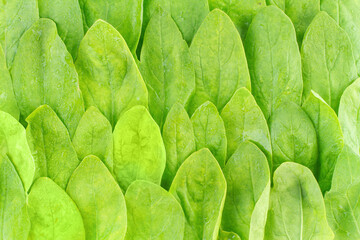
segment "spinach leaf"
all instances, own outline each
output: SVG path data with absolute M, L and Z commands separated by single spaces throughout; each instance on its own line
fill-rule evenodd
M 186 111 L 183 106 L 176 102 L 171 109 L 168 114 L 163 128 L 162 135 L 163 140 L 166 151 L 166 166 L 162 177 L 162 181 L 161 185 L 166 189 L 169 189 L 174 177 L 180 166 L 190 154 L 196 151 L 196 146 L 194 133 L 192 124 Z
M 66 191 L 74 201 L 79 209 L 83 219 L 87 240 L 117 239 L 122 240 L 125 236 L 127 224 L 126 206 L 123 194 L 120 188 L 102 161 L 95 156 L 90 155 L 85 158 L 74 172 L 71 177 Z
M 113 169 L 113 144 L 112 127 L 108 120 L 106 119 L 96 107 L 91 106 L 84 114 L 80 121 L 78 126 L 75 132 L 72 142 L 75 149 L 77 153 L 78 159 L 82 160 L 84 158 L 89 155 L 94 155 L 101 159 L 108 168 L 111 173 Z
M 331 182 L 336 162 L 338 157 L 344 146 L 344 139 L 339 121 L 335 112 L 318 94 L 313 91 L 312 90 L 308 98 L 304 103 L 302 107 L 303 109 L 311 120 L 314 126 L 317 135 L 318 151 L 318 164 L 319 168 L 316 176 L 323 193 L 329 190 L 331 186 Z
M 0 43 L 2 47 L 5 54 L 7 65 L 9 70 L 12 65 L 18 47 L 19 41 L 21 37 L 27 29 L 29 29 L 33 23 L 37 21 L 39 17 L 37 2 L 37 0 L 5 0 L 0 2 Z
M 301 51 L 304 86 L 304 100 L 308 97 L 311 90 L 316 91 L 337 113 L 341 96 L 346 87 L 350 85 L 357 77 L 357 72 L 355 62 L 353 57 L 351 43 L 345 31 L 339 27 L 335 21 L 325 12 L 320 12 L 313 20 L 305 34 Z
M 57 34 L 56 24 L 52 21 L 48 19 L 40 19 L 23 35 L 20 41 L 11 71 L 15 96 L 17 100 L 21 115 L 20 118 L 22 121 L 40 105 L 47 104 L 56 112 L 67 128 L 72 137 L 80 119 L 84 111 L 83 100 L 79 89 L 78 76 L 72 60 L 71 56 L 67 51 L 65 45 Z
M 360 74 L 360 2 L 356 0 L 343 0 L 339 1 L 331 0 L 321 0 L 321 10 L 326 11 L 340 26 L 347 33 L 352 44 L 353 53 L 355 61 L 357 66 L 358 74 Z
M 227 232 L 220 229 L 219 234 L 217 239 L 220 240 L 241 240 L 239 236 L 235 233 L 231 232 Z
M 185 221 L 184 214 L 180 205 L 172 195 L 157 185 L 148 181 L 137 180 L 130 185 L 125 195 L 128 217 L 128 226 L 125 239 L 130 240 L 151 239 L 166 240 L 170 239 L 175 240 L 183 240 Z
M 191 114 L 202 104 L 208 100 L 214 103 L 220 111 L 229 100 L 238 88 L 243 87 L 251 88 L 250 78 L 249 74 L 244 50 L 240 36 L 230 18 L 225 13 L 217 9 L 209 13 L 196 34 L 190 47 L 190 51 L 195 69 L 196 85 L 196 89 L 190 105 L 189 112 Z
M 236 233 L 243 239 L 263 239 L 264 235 L 267 213 L 269 205 L 270 191 L 270 171 L 266 157 L 260 149 L 255 144 L 246 141 L 240 144 L 238 148 L 228 161 L 223 171 L 227 182 L 227 194 L 225 202 L 221 225 L 222 229 Z
M 27 210 L 27 198 L 26 193 L 24 189 L 23 183 L 18 174 L 13 164 L 9 158 L 7 154 L 0 154 L 0 234 L 1 232 L 0 239 L 6 240 L 5 239 L 27 240 L 30 227 L 30 222 Z
M 275 111 L 269 121 L 269 126 L 271 137 L 271 141 L 273 149 L 273 171 L 285 162 L 295 162 L 308 167 L 315 175 L 318 170 L 318 148 L 316 131 L 312 122 L 305 112 L 296 104 L 289 102 L 290 103 L 285 103 Z
M 203 21 L 209 12 L 208 0 L 170 0 L 170 7 L 171 15 L 178 27 L 182 33 L 184 39 L 190 44 L 194 36 L 198 30 Z
M 344 141 L 355 153 L 360 154 L 360 122 L 359 118 L 360 118 L 359 114 L 360 104 L 360 79 L 358 79 L 348 87 L 346 89 L 341 97 L 338 114 L 339 121 L 343 132 L 344 137 Z
M 146 84 L 149 94 L 149 110 L 154 119 L 162 129 L 167 113 L 174 103 L 178 102 L 186 106 L 190 97 L 194 91 L 195 85 L 195 76 L 194 69 L 188 47 L 175 23 L 167 12 L 160 9 L 153 14 L 145 33 L 143 46 L 141 52 L 141 62 L 139 68 Z
M 267 157 L 270 168 L 272 168 L 271 152 L 272 152 L 271 146 L 270 133 L 264 116 L 251 93 L 245 88 L 240 88 L 234 95 L 221 112 L 221 116 L 224 121 L 227 139 L 227 153 L 228 159 L 233 154 L 241 143 L 247 140 L 254 143 L 264 152 Z
M 325 194 L 325 201 L 328 221 L 334 232 L 336 240 L 345 240 L 358 239 L 360 236 L 359 224 L 360 226 L 360 207 L 359 203 L 360 181 L 360 156 L 352 151 L 348 146 L 345 146 L 342 152 L 339 156 L 334 172 L 331 190 Z
M 0 102 L 0 111 L 2 111 L 6 112 L 10 114 L 16 119 L 18 120 L 20 115 L 19 109 L 14 94 L 12 82 L 9 72 L 6 66 L 6 61 L 4 53 L 2 48 L 0 45 L 0 91 L 1 95 Z
M 131 52 L 135 53 L 141 32 L 142 20 L 142 8 L 143 0 L 130 0 L 132 1 L 124 0 L 79 0 L 80 7 L 81 9 L 85 33 L 95 23 L 99 18 L 107 22 L 113 26 L 122 36 L 125 40 Z M 102 36 L 97 36 L 100 38 Z M 106 31 L 101 32 L 105 33 Z
M 150 20 L 153 14 L 158 11 L 159 8 L 163 9 L 169 13 L 171 13 L 171 8 L 170 10 L 171 2 L 168 0 L 143 0 L 143 17 L 141 34 L 139 42 L 137 49 L 137 54 L 139 57 L 142 46 L 144 38 L 145 31 Z
M 199 150 L 203 148 L 208 148 L 217 160 L 222 169 L 225 165 L 226 160 L 227 142 L 225 128 L 224 123 L 218 112 L 216 107 L 212 102 L 207 101 L 198 108 L 191 117 L 191 121 L 193 126 L 195 136 L 196 144 L 196 149 Z
M 46 240 L 53 239 L 62 239 L 85 240 L 85 232 L 83 222 L 79 211 L 76 205 L 61 187 L 60 187 L 50 179 L 45 177 L 43 177 L 36 180 L 31 189 L 28 201 L 29 206 L 28 209 L 31 222 L 31 229 L 29 235 L 29 239 L 39 240 L 42 239 Z
M 145 107 L 141 106 L 136 106 L 123 114 L 116 126 L 113 134 L 114 140 L 114 173 L 119 184 L 124 192 L 132 182 L 136 180 L 146 180 L 160 185 L 160 183 L 166 163 L 166 152 L 159 128 Z
M 26 120 L 28 124 L 26 131 L 27 140 L 29 144 L 31 151 L 35 161 L 35 173 L 34 180 L 40 177 L 49 177 L 57 184 L 64 189 L 65 189 L 71 175 L 79 163 L 75 150 L 71 142 L 70 137 L 65 127 L 54 111 L 48 105 L 44 105 L 37 108 Z
M 148 100 L 148 96 L 145 83 L 144 83 L 134 60 L 123 38 L 116 29 L 109 24 L 101 20 L 97 20 L 91 27 L 83 39 L 80 44 L 78 57 L 75 64 L 79 75 L 80 86 L 84 99 L 86 108 L 92 106 L 96 106 L 107 118 L 114 127 L 122 113 L 136 105 L 142 105 L 147 106 Z
M 26 139 L 26 134 L 25 130 L 22 125 L 13 118 L 10 114 L 0 111 L 0 155 L 7 156 L 10 160 L 14 166 L 22 182 L 23 188 L 28 191 L 33 181 L 35 169 L 34 159 L 32 155 Z
M 170 193 L 172 193 L 180 204 L 184 212 L 186 221 L 185 224 L 185 228 L 184 239 L 209 239 L 216 240 L 218 235 L 223 207 L 224 205 L 226 193 L 226 181 L 218 163 L 211 153 L 208 149 L 202 149 L 190 155 L 181 166 L 178 171 L 170 188 Z
M 266 0 L 249 0 L 245 1 L 237 0 L 236 1 L 230 0 L 209 0 L 209 5 L 211 10 L 218 8 L 225 12 L 231 18 L 239 32 L 243 40 L 245 39 L 248 28 L 253 18 L 260 9 L 266 6 Z
M 306 30 L 312 21 L 315 16 L 319 13 L 320 9 L 320 0 L 267 0 L 270 5 L 274 5 L 280 8 L 290 18 L 294 25 L 296 33 L 298 44 L 300 47 Z
M 265 240 L 276 239 L 280 236 L 289 239 L 316 239 L 329 240 L 333 239 L 334 235 L 327 222 L 324 201 L 319 187 L 313 175 L 309 169 L 299 164 L 287 162 L 281 165 L 274 173 L 274 186 L 271 190 L 270 208 L 268 214 L 268 220 L 266 226 Z
M 76 58 L 78 49 L 80 42 L 84 35 L 84 32 L 82 18 L 79 2 L 76 0 L 38 0 L 39 14 L 41 18 L 50 18 L 56 23 L 58 31 L 60 37 L 64 42 L 69 52 L 70 52 L 74 59 Z
M 301 104 L 301 97 L 303 89 L 303 84 L 301 74 L 301 58 L 296 40 L 296 36 L 293 24 L 287 16 L 278 8 L 274 6 L 269 6 L 260 10 L 253 20 L 249 28 L 244 45 L 247 56 L 251 78 L 252 88 L 252 92 L 258 104 L 264 113 L 266 119 L 268 120 L 272 113 L 284 102 L 293 102 L 297 104 Z

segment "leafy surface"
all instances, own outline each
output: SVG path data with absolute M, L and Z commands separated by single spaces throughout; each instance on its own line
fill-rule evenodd
M 357 80 L 348 87 L 347 87 L 342 96 L 340 102 L 338 115 L 340 124 L 343 132 L 344 137 L 344 141 L 355 153 L 360 154 L 360 118 L 359 114 L 360 108 L 360 79 Z
M 141 54 L 140 70 L 149 91 L 149 110 L 153 117 L 160 127 L 163 126 L 166 116 L 173 104 L 177 102 L 185 106 L 187 105 L 188 101 L 194 90 L 195 86 L 195 76 L 194 69 L 188 47 L 175 23 L 167 12 L 158 9 L 152 16 L 145 33 Z
M 236 150 L 241 143 L 247 140 L 255 143 L 264 152 L 268 159 L 270 167 L 272 166 L 271 155 L 272 149 L 271 151 L 270 134 L 266 121 L 262 112 L 251 93 L 246 88 L 240 88 L 234 95 L 221 112 L 221 116 L 224 121 L 226 132 L 228 147 L 227 154 L 229 158 Z
M 316 93 L 312 91 L 308 99 L 304 103 L 302 107 L 313 123 L 317 135 L 318 153 L 318 171 L 316 175 L 318 181 L 322 192 L 328 191 L 330 189 L 333 173 L 337 159 L 344 146 L 344 139 L 339 121 L 333 109 Z
M 35 161 L 35 173 L 34 180 L 40 177 L 49 177 L 57 184 L 64 189 L 65 189 L 71 175 L 79 163 L 75 150 L 72 144 L 66 128 L 57 116 L 55 112 L 47 105 L 43 105 L 36 109 L 26 120 L 28 124 L 26 131 L 26 136 L 33 156 Z
M 340 26 L 348 35 L 351 42 L 355 61 L 357 66 L 358 74 L 360 73 L 360 2 L 356 0 L 344 0 L 340 1 L 332 0 L 321 0 L 321 10 L 327 12 Z
M 38 106 L 46 104 L 50 106 L 58 115 L 61 120 L 62 120 L 72 136 L 81 117 L 84 111 L 83 101 L 79 87 L 78 76 L 71 57 L 57 32 L 56 24 L 52 21 L 48 19 L 40 19 L 27 31 L 24 34 L 20 41 L 11 71 L 15 95 L 20 111 L 22 120 L 32 113 Z
M 324 201 L 322 197 L 321 191 L 314 177 L 309 169 L 296 163 L 284 163 L 274 172 L 274 186 L 271 190 L 270 208 L 268 214 L 268 219 L 266 227 L 265 239 L 317 239 L 322 240 L 333 239 L 334 235 L 327 222 Z
M 270 5 L 274 5 L 278 7 L 285 12 L 286 15 L 290 18 L 294 25 L 299 46 L 301 46 L 302 40 L 304 36 L 306 30 L 314 18 L 320 10 L 320 0 L 267 0 Z
M 2 154 L 0 156 L 0 239 L 7 239 L 26 240 L 30 229 L 30 222 L 27 210 L 27 199 L 23 184 L 14 166 L 7 155 Z
M 165 189 L 169 189 L 172 181 L 175 176 L 178 169 L 188 156 L 196 150 L 196 145 L 194 133 L 192 124 L 186 111 L 183 106 L 177 103 L 171 109 L 167 117 L 163 128 L 162 135 L 163 140 L 166 151 L 166 165 L 162 179 L 162 185 Z
M 85 240 L 85 232 L 83 222 L 79 210 L 75 204 L 62 188 L 61 188 L 50 179 L 45 177 L 43 177 L 36 180 L 31 189 L 29 196 L 29 214 L 31 222 L 31 229 L 29 235 L 29 239 L 34 239 L 38 240 L 42 239 L 46 240 L 51 239 L 62 239 Z
M 192 40 L 198 29 L 209 12 L 208 0 L 169 0 L 170 6 L 171 15 L 178 27 L 182 33 L 183 37 L 188 44 L 190 44 Z
M 125 198 L 127 206 L 128 218 L 128 226 L 125 240 L 126 239 L 132 239 L 136 240 L 141 239 L 145 240 L 150 239 L 168 240 L 166 239 L 182 240 L 183 238 L 185 222 L 184 213 L 183 213 L 180 205 L 171 194 L 155 184 L 150 182 L 140 180 L 132 183 L 129 187 L 126 193 Z
M 94 156 L 88 156 L 80 164 L 71 177 L 66 191 L 76 204 L 83 218 L 86 235 L 86 239 L 92 240 L 109 239 L 124 239 L 126 231 L 127 223 L 126 206 L 123 194 L 120 188 L 106 167 L 101 160 Z
M 328 221 L 334 232 L 336 240 L 346 240 L 355 239 L 360 237 L 360 232 L 359 228 L 360 222 L 360 207 L 359 202 L 360 180 L 360 156 L 352 151 L 349 147 L 345 146 L 339 157 L 334 171 L 334 175 L 331 189 L 325 196 L 325 201 Z
M 170 191 L 181 205 L 186 219 L 185 228 L 184 239 L 216 239 L 218 234 L 226 193 L 226 181 L 219 165 L 208 149 L 203 149 L 194 153 L 182 164 L 177 173 L 171 186 Z
M 303 165 L 307 167 L 315 174 L 318 170 L 318 147 L 316 131 L 312 122 L 305 112 L 298 106 L 290 102 L 277 109 L 269 120 L 269 127 L 271 135 L 271 141 L 273 149 L 273 171 L 284 162 L 295 162 Z
M 39 14 L 41 18 L 50 18 L 56 23 L 58 31 L 60 37 L 64 42 L 69 52 L 73 56 L 74 60 L 76 58 L 78 49 L 80 42 L 84 35 L 83 25 L 81 12 L 78 0 L 38 0 Z
M 89 30 L 94 23 L 99 19 L 101 19 L 107 22 L 113 26 L 123 37 L 128 45 L 131 52 L 135 53 L 136 48 L 138 43 L 141 31 L 142 17 L 142 4 L 143 0 L 133 0 L 129 1 L 125 0 L 104 0 L 100 1 L 96 0 L 79 0 L 85 32 Z
M 37 0 L 5 0 L 0 2 L 0 42 L 5 54 L 7 65 L 9 69 L 11 67 L 18 47 L 19 41 L 22 36 L 26 30 L 30 28 L 32 24 L 38 20 L 39 16 L 39 12 L 37 2 Z
M 304 98 L 308 98 L 311 90 L 317 92 L 337 113 L 341 96 L 346 87 L 352 83 L 357 78 L 357 72 L 352 50 L 351 43 L 345 31 L 339 27 L 335 21 L 325 12 L 321 12 L 316 15 L 305 34 L 301 51 L 304 86 Z
M 79 53 L 76 62 L 76 68 L 79 75 L 80 87 L 83 95 L 86 108 L 92 106 L 96 106 L 107 118 L 114 127 L 122 113 L 136 105 L 143 105 L 147 106 L 148 100 L 147 90 L 140 73 L 132 56 L 124 40 L 117 30 L 108 23 L 102 20 L 98 20 L 90 28 L 80 44 Z
M 0 90 L 1 94 L 0 101 L 0 110 L 6 112 L 10 114 L 16 119 L 18 120 L 20 114 L 14 94 L 12 82 L 9 72 L 6 66 L 6 61 L 4 53 L 2 48 L 0 45 Z
M 75 149 L 77 153 L 78 158 L 81 160 L 89 155 L 94 155 L 101 159 L 108 168 L 110 172 L 112 172 L 113 166 L 113 144 L 112 127 L 108 120 L 106 119 L 96 107 L 90 107 L 83 115 L 75 132 L 72 142 Z
M 26 134 L 25 130 L 22 125 L 13 118 L 10 114 L 0 111 L 0 155 L 7 156 L 12 163 L 23 184 L 23 188 L 27 191 L 30 187 L 32 183 L 34 176 L 35 168 L 34 159 L 32 155 L 26 138 Z
M 250 78 L 243 46 L 241 39 L 234 25 L 229 17 L 225 13 L 217 9 L 209 13 L 197 32 L 190 47 L 190 51 L 195 68 L 196 88 L 189 110 L 191 114 L 202 104 L 208 100 L 213 102 L 220 111 L 229 100 L 238 88 L 243 87 L 251 88 Z
M 294 102 L 300 105 L 303 85 L 301 74 L 301 58 L 296 40 L 296 36 L 293 24 L 290 20 L 279 8 L 273 6 L 269 6 L 260 10 L 253 20 L 249 28 L 244 45 L 247 56 L 252 86 L 252 92 L 259 106 L 264 113 L 267 120 L 275 110 L 284 102 Z
M 231 19 L 234 23 L 240 34 L 243 40 L 245 39 L 248 28 L 253 18 L 257 13 L 260 9 L 266 6 L 266 0 L 248 0 L 244 1 L 238 0 L 235 1 L 231 0 L 209 0 L 209 6 L 211 10 L 218 8 L 225 12 Z
M 250 142 L 243 142 L 238 148 L 228 161 L 224 169 L 224 173 L 227 183 L 227 192 L 222 219 L 222 229 L 236 233 L 243 239 L 262 239 L 264 235 L 267 213 L 269 204 L 270 188 L 270 172 L 266 156 L 263 153 L 256 145 Z
M 136 180 L 146 180 L 160 185 L 161 178 L 166 164 L 166 154 L 164 145 L 159 128 L 144 106 L 136 106 L 129 110 L 121 117 L 116 126 L 113 134 L 114 140 L 114 173 L 121 188 L 125 191 L 132 182 Z
M 193 126 L 195 136 L 196 144 L 196 149 L 199 150 L 203 148 L 208 148 L 212 153 L 219 163 L 220 167 L 224 168 L 226 160 L 227 142 L 224 123 L 217 110 L 216 106 L 212 102 L 207 101 L 198 108 L 191 117 L 191 121 Z

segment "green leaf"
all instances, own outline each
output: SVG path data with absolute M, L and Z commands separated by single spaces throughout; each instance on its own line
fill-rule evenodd
M 85 232 L 83 222 L 79 210 L 75 204 L 62 188 L 61 188 L 50 179 L 45 177 L 37 179 L 31 189 L 28 201 L 29 206 L 28 209 L 31 222 L 31 228 L 29 236 L 29 240 L 33 239 L 38 240 L 42 239 L 46 240 L 53 239 L 60 239 L 85 240 Z
M 132 183 L 126 192 L 125 198 L 126 202 L 128 217 L 128 226 L 125 240 L 130 240 L 151 239 L 166 240 L 170 239 L 175 240 L 182 240 L 183 238 L 185 222 L 184 214 L 180 205 L 172 195 L 156 184 L 145 181 L 139 180 Z
M 64 123 L 72 137 L 84 110 L 83 101 L 79 87 L 78 76 L 71 57 L 61 39 L 57 34 L 56 24 L 52 21 L 48 19 L 40 19 L 24 34 L 20 41 L 11 71 L 13 82 L 13 86 L 15 94 L 21 114 L 20 118 L 22 121 L 39 106 L 46 104 L 50 106 Z
M 222 212 L 224 205 L 226 193 L 226 181 L 218 163 L 211 153 L 208 149 L 203 149 L 194 153 L 182 164 L 177 173 L 171 186 L 170 191 L 181 205 L 185 215 L 185 230 L 184 239 L 195 239 L 199 240 L 204 239 L 217 239 L 221 218 Z
M 197 32 L 191 45 L 190 50 L 195 69 L 196 83 L 196 89 L 192 99 L 189 111 L 191 114 L 202 104 L 208 100 L 214 103 L 220 112 L 238 88 L 243 87 L 251 88 L 250 78 L 247 66 L 246 57 L 240 36 L 230 18 L 225 13 L 217 9 L 209 13 Z
M 39 14 L 41 18 L 50 18 L 56 23 L 60 38 L 63 40 L 69 52 L 70 52 L 74 59 L 76 58 L 78 49 L 80 42 L 84 35 L 84 32 L 82 18 L 79 2 L 76 0 L 38 0 L 39 10 Z
M 162 136 L 164 144 L 166 151 L 166 164 L 163 176 L 162 177 L 162 185 L 165 189 L 169 189 L 178 169 L 190 154 L 196 151 L 196 146 L 194 133 L 192 124 L 186 111 L 182 105 L 176 103 L 170 110 L 165 122 L 163 129 Z
M 337 113 L 341 96 L 346 87 L 350 85 L 357 77 L 357 72 L 355 62 L 353 57 L 351 44 L 349 38 L 344 30 L 339 27 L 335 21 L 324 12 L 320 12 L 314 19 L 308 28 L 305 34 L 301 51 L 304 86 L 304 100 L 308 97 L 311 90 L 317 92 Z
M 123 194 L 120 188 L 104 164 L 95 156 L 87 156 L 80 164 L 71 177 L 67 188 L 67 192 L 74 201 L 79 209 L 83 219 L 84 223 L 87 240 L 117 239 L 120 240 L 124 239 L 126 231 L 127 223 L 126 206 Z
M 122 37 L 116 29 L 109 24 L 101 20 L 97 20 L 89 30 L 83 39 L 80 44 L 78 57 L 76 61 L 76 68 L 79 75 L 80 87 L 82 91 L 86 107 L 95 106 L 103 113 L 114 127 L 122 113 L 136 105 L 142 105 L 147 106 L 148 100 L 147 89 L 134 60 Z
M 2 48 L 0 45 L 0 91 L 1 95 L 0 102 L 0 111 L 2 111 L 6 112 L 10 114 L 16 119 L 18 120 L 20 115 L 19 108 L 18 108 L 13 89 L 12 81 L 8 70 L 6 65 L 6 61 L 4 53 Z
M 319 168 L 316 176 L 323 193 L 330 189 L 334 169 L 338 156 L 342 150 L 344 145 L 344 139 L 339 121 L 335 112 L 317 93 L 311 91 L 311 92 L 308 98 L 304 103 L 302 107 L 314 125 L 317 136 L 318 150 L 318 162 Z
M 268 0 L 270 5 L 274 5 L 280 8 L 290 18 L 294 25 L 296 32 L 297 40 L 300 47 L 306 30 L 312 21 L 315 16 L 319 13 L 320 9 L 320 0 Z
M 70 137 L 65 127 L 54 111 L 48 105 L 42 105 L 35 110 L 26 120 L 28 124 L 26 131 L 27 139 L 35 161 L 35 173 L 34 180 L 40 177 L 49 177 L 57 184 L 64 189 L 65 189 L 71 175 L 78 165 L 79 161 L 77 157 L 76 152 L 71 142 Z
M 267 213 L 269 205 L 270 189 L 270 171 L 266 157 L 260 149 L 254 144 L 250 142 L 242 142 L 238 148 L 228 161 L 223 171 L 227 182 L 227 194 L 225 202 L 221 225 L 223 230 L 234 232 L 239 235 L 243 239 L 263 239 L 264 235 Z
M 352 44 L 353 53 L 355 61 L 357 66 L 358 74 L 360 74 L 360 14 L 360 2 L 356 0 L 343 0 L 339 1 L 335 0 L 321 0 L 321 10 L 326 11 L 340 26 L 347 33 L 350 40 Z
M 156 11 L 160 8 L 168 12 L 168 13 L 172 13 L 170 8 L 171 2 L 168 0 L 143 0 L 143 18 L 141 34 L 137 50 L 138 55 L 140 55 L 140 53 L 142 46 L 144 38 L 145 31 L 152 16 Z
M 95 23 L 99 18 L 107 22 L 113 26 L 122 36 L 125 40 L 131 52 L 135 53 L 141 32 L 142 22 L 142 8 L 143 0 L 100 0 L 102 1 L 94 0 L 79 0 L 84 26 L 85 33 Z M 100 38 L 103 36 L 97 36 Z M 106 32 L 102 32 L 103 34 Z
M 325 194 L 325 201 L 327 213 L 327 219 L 335 234 L 335 240 L 347 240 L 358 239 L 360 236 L 360 231 L 359 227 L 360 223 L 360 206 L 359 202 L 360 182 L 360 156 L 352 151 L 349 147 L 345 146 L 342 152 L 339 156 L 334 172 L 331 190 Z
M 241 240 L 241 238 L 235 233 L 231 232 L 227 232 L 220 229 L 219 234 L 217 239 L 220 240 Z
M 187 105 L 188 101 L 194 90 L 195 86 L 195 76 L 194 69 L 188 47 L 175 23 L 167 12 L 159 9 L 152 16 L 145 33 L 143 46 L 141 52 L 141 62 L 139 67 L 149 92 L 149 111 L 161 129 L 172 105 L 177 102 L 185 106 Z
M 198 30 L 201 24 L 209 12 L 208 0 L 170 0 L 170 7 L 171 15 L 175 22 L 182 33 L 183 37 L 187 42 L 190 46 L 191 41 Z
M 268 214 L 268 220 L 266 226 L 265 240 L 269 239 L 277 239 L 281 236 L 286 239 L 314 239 L 329 240 L 333 239 L 334 235 L 327 222 L 324 201 L 319 187 L 314 177 L 309 169 L 296 163 L 290 163 L 288 162 L 281 165 L 274 173 L 274 186 L 271 191 L 270 208 Z
M 0 2 L 0 43 L 4 51 L 8 68 L 10 69 L 12 65 L 18 47 L 19 41 L 24 32 L 31 27 L 32 24 L 38 20 L 39 16 L 37 2 L 36 0 L 5 0 Z
M 268 120 L 272 113 L 284 102 L 293 102 L 297 104 L 301 104 L 301 97 L 303 89 L 303 84 L 301 74 L 301 58 L 296 40 L 296 36 L 293 24 L 287 16 L 278 8 L 274 6 L 269 6 L 260 10 L 253 20 L 249 28 L 244 45 L 246 51 L 252 83 L 252 92 L 259 106 L 264 113 L 266 119 Z
M 260 9 L 266 6 L 266 0 L 250 0 L 244 1 L 236 0 L 238 1 L 228 0 L 209 0 L 209 5 L 211 10 L 218 8 L 225 12 L 231 18 L 239 32 L 243 40 L 245 39 L 249 26 L 253 18 L 257 13 Z
M 132 182 L 136 180 L 146 180 L 158 184 L 160 184 L 166 163 L 166 154 L 164 145 L 159 128 L 155 121 L 154 121 L 144 106 L 136 106 L 124 113 L 118 122 L 113 133 L 114 137 L 114 173 L 119 184 L 124 192 Z
M 27 240 L 30 227 L 30 222 L 27 210 L 27 204 L 26 193 L 24 190 L 23 184 L 14 166 L 7 155 L 1 154 L 0 157 L 0 231 L 1 235 L 0 238 L 4 240 L 6 239 L 13 240 Z
M 360 117 L 359 113 L 360 107 L 360 78 L 353 83 L 348 87 L 346 89 L 341 97 L 338 114 L 339 121 L 343 132 L 344 137 L 344 141 L 355 153 L 360 154 Z
M 81 160 L 89 155 L 94 155 L 101 159 L 108 168 L 111 173 L 113 169 L 113 144 L 112 127 L 108 120 L 106 119 L 96 107 L 89 107 L 89 108 L 82 117 L 76 130 L 72 142 L 74 147 L 77 153 L 78 158 Z
M 222 169 L 225 165 L 226 160 L 227 142 L 225 128 L 224 123 L 218 112 L 216 107 L 212 102 L 207 101 L 198 108 L 191 117 L 191 121 L 193 126 L 195 136 L 196 144 L 196 149 L 199 150 L 203 148 L 208 148 L 217 160 Z
M 233 154 L 241 143 L 247 140 L 256 144 L 265 154 L 267 156 L 270 168 L 272 167 L 271 153 L 272 151 L 271 146 L 270 135 L 266 120 L 262 112 L 251 93 L 245 88 L 240 88 L 234 95 L 221 112 L 221 116 L 224 121 L 227 139 L 227 153 L 228 159 Z
M 9 114 L 4 112 L 0 111 L 0 155 L 5 155 L 9 158 L 17 172 L 22 182 L 24 190 L 28 191 L 33 181 L 34 176 L 35 168 L 34 160 L 27 142 L 25 130 L 21 124 Z
M 318 172 L 318 148 L 316 131 L 312 122 L 305 112 L 296 104 L 289 102 L 290 103 L 285 103 L 275 111 L 269 121 L 269 126 L 273 151 L 273 171 L 285 162 L 295 162 L 303 165 L 307 167 L 315 174 Z

